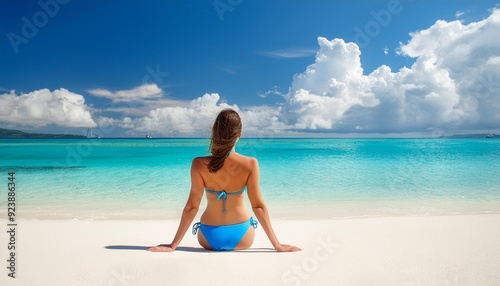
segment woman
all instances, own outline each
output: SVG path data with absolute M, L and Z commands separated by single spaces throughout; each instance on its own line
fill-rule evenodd
M 200 245 L 208 250 L 240 250 L 249 248 L 254 240 L 254 230 L 257 226 L 257 222 L 250 216 L 244 204 L 244 192 L 246 187 L 253 211 L 274 247 L 278 251 L 297 251 L 301 248 L 280 243 L 277 238 L 272 228 L 267 208 L 261 195 L 259 184 L 259 167 L 256 159 L 238 154 L 235 150 L 235 144 L 241 136 L 242 126 L 238 113 L 231 109 L 225 109 L 219 113 L 213 125 L 210 149 L 212 156 L 195 158 L 192 163 L 191 170 L 191 190 L 176 234 L 171 244 L 163 244 L 147 249 L 154 252 L 171 252 L 177 248 L 197 213 L 204 192 L 206 192 L 207 200 L 207 207 L 199 222 L 193 225 L 193 234 L 197 234 Z

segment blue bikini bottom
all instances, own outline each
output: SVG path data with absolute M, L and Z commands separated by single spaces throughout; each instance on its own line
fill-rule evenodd
M 251 217 L 248 221 L 241 223 L 237 224 L 216 226 L 212 225 L 205 225 L 200 222 L 194 223 L 192 231 L 193 235 L 195 235 L 199 228 L 202 233 L 210 246 L 213 250 L 220 251 L 234 250 L 246 233 L 251 226 L 257 229 L 258 222 Z

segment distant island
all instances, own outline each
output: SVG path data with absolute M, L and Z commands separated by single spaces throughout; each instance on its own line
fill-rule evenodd
M 13 130 L 0 128 L 0 139 L 79 139 L 86 138 L 86 136 L 67 134 L 49 134 L 33 133 L 29 133 L 17 130 Z
M 465 134 L 461 135 L 457 134 L 449 136 L 441 136 L 441 138 L 457 139 L 476 138 L 499 138 L 499 135 L 498 135 L 490 133 L 488 134 Z M 489 136 L 491 137 L 486 137 Z

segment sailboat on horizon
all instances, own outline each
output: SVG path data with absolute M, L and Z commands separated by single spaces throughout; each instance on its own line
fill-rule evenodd
M 97 135 L 93 135 L 92 128 L 88 128 L 87 131 L 87 138 L 90 139 L 100 139 L 100 136 Z
M 148 122 L 148 128 L 147 135 L 145 135 L 146 140 L 147 139 L 151 139 L 152 138 L 150 132 L 150 122 Z
M 495 138 L 495 134 L 491 133 L 489 127 L 488 129 L 488 134 L 484 137 L 487 138 Z

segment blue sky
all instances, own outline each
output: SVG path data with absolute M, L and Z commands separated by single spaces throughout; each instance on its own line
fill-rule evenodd
M 0 127 L 43 132 L 80 133 L 92 126 L 105 137 L 122 136 L 141 136 L 149 129 L 159 136 L 205 136 L 214 114 L 223 107 L 232 107 L 241 112 L 247 136 L 334 136 L 342 134 L 437 134 L 500 128 L 498 89 L 500 45 L 488 42 L 485 36 L 496 29 L 495 1 L 257 1 L 241 0 L 197 1 L 95 1 L 64 0 L 9 1 L 0 1 L 0 104 Z M 453 55 L 477 63 L 477 69 L 467 70 L 453 63 L 450 41 L 469 52 Z M 467 72 L 479 77 L 467 86 L 464 81 Z M 381 67 L 388 67 L 390 71 L 371 73 Z M 445 41 L 440 33 L 454 36 Z M 480 51 L 486 51 L 487 55 L 475 58 Z M 464 67 L 470 67 L 471 63 L 463 62 Z M 400 70 L 406 67 L 412 74 Z M 320 56 L 324 61 L 316 65 Z

